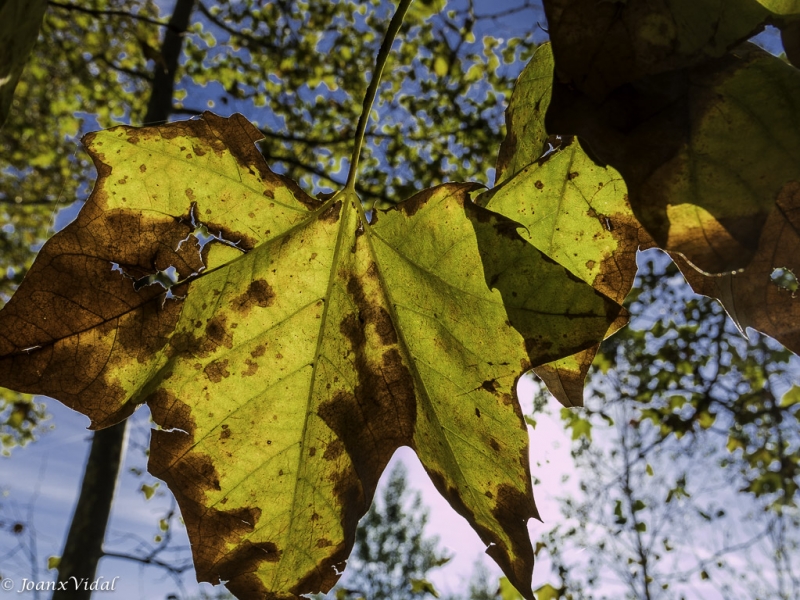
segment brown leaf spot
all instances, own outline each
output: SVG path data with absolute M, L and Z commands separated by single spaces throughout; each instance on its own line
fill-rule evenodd
M 495 439 L 491 439 L 490 441 L 490 445 L 492 449 L 496 452 L 500 452 L 500 447 L 498 443 Z
M 247 314 L 254 306 L 265 308 L 271 306 L 274 302 L 275 294 L 272 288 L 265 279 L 254 280 L 250 283 L 246 292 L 232 300 L 231 304 L 234 310 Z
M 342 201 L 338 201 L 334 203 L 319 215 L 319 219 L 325 222 L 330 223 L 336 223 L 339 219 L 341 211 L 342 205 Z
M 512 487 L 510 493 L 505 490 L 506 484 L 501 485 L 498 491 L 498 498 L 492 512 L 500 525 L 510 538 L 513 553 L 518 559 L 514 562 L 505 550 L 508 544 L 488 528 L 478 523 L 473 512 L 465 504 L 457 488 L 449 486 L 445 477 L 430 469 L 429 474 L 437 490 L 445 497 L 456 512 L 465 517 L 485 544 L 490 545 L 487 552 L 501 567 L 513 585 L 523 593 L 524 597 L 533 600 L 533 596 L 524 592 L 529 591 L 533 568 L 534 557 L 526 526 L 527 520 L 531 517 L 538 517 L 531 492 L 526 496 Z
M 200 341 L 197 347 L 198 356 L 206 356 L 214 351 L 221 346 L 232 350 L 233 344 L 232 336 L 227 330 L 227 319 L 225 315 L 217 315 L 208 322 L 205 329 L 205 335 Z
M 145 164 L 141 164 L 139 168 L 140 172 L 142 173 L 146 172 L 147 168 Z
M 282 553 L 273 542 L 267 542 L 253 543 L 245 540 L 236 550 L 222 560 L 218 566 L 219 580 L 225 581 L 226 588 L 238 598 L 278 598 L 273 594 L 268 593 L 258 575 L 258 566 L 263 562 L 278 562 Z
M 412 216 L 433 197 L 436 192 L 436 188 L 430 188 L 418 193 L 405 201 L 397 205 L 399 209 L 403 211 L 408 217 Z
M 259 345 L 253 350 L 250 353 L 253 358 L 257 358 L 262 356 L 265 354 L 266 350 L 266 346 L 262 344 L 263 345 Z
M 497 381 L 498 380 L 494 379 L 484 381 L 481 385 L 481 388 L 491 393 L 496 392 L 497 388 Z
M 392 345 L 397 344 L 398 340 L 396 331 L 390 316 L 388 312 L 381 306 L 377 308 L 377 314 L 375 318 L 375 323 L 376 331 L 378 334 L 383 345 Z
M 203 371 L 212 383 L 219 383 L 222 379 L 230 376 L 230 372 L 227 370 L 228 362 L 227 358 L 220 360 L 209 363 Z
M 527 521 L 532 517 L 538 518 L 538 513 L 533 500 L 532 494 L 527 494 L 507 484 L 501 484 L 497 490 L 496 504 L 492 512 L 495 517 L 504 527 L 519 558 L 516 562 L 511 563 L 513 576 L 508 575 L 512 583 L 517 589 L 524 590 L 530 589 L 531 569 L 534 559 L 526 526 Z M 487 549 L 487 553 L 495 559 L 501 565 L 509 559 L 499 544 Z
M 357 276 L 354 275 L 349 278 L 347 286 L 348 293 L 353 297 L 355 303 L 359 310 L 359 319 L 363 321 L 364 326 L 373 325 L 382 345 L 387 346 L 397 344 L 398 339 L 396 331 L 390 315 L 383 306 L 373 304 L 369 302 L 364 291 L 363 285 Z M 369 268 L 367 274 L 377 278 L 377 267 L 373 262 Z
M 291 591 L 297 595 L 305 593 L 309 590 L 327 590 L 334 586 L 339 579 L 340 574 L 343 570 L 352 545 L 352 543 L 341 543 L 324 559 L 312 569 L 299 582 Z M 285 597 L 279 597 L 270 596 L 265 600 L 284 600 Z
M 231 436 L 231 431 L 228 425 L 223 423 L 222 427 L 222 431 L 220 433 L 220 440 L 224 440 L 230 438 Z
M 374 490 L 381 473 L 397 448 L 411 443 L 416 415 L 415 397 L 411 375 L 396 348 L 391 348 L 384 353 L 380 367 L 374 369 L 363 356 L 363 351 L 357 351 L 355 360 L 359 383 L 355 387 L 353 393 L 340 392 L 320 407 L 318 414 L 335 433 L 342 442 L 354 465 L 360 479 L 367 490 Z
M 205 454 L 196 450 L 194 433 L 195 429 L 190 408 L 171 393 L 160 389 L 147 399 L 154 421 L 165 429 L 153 431 L 148 471 L 166 482 L 178 501 L 190 539 L 203 541 L 193 544 L 193 554 L 198 580 L 216 584 L 223 580 L 228 581 L 228 589 L 241 597 L 265 596 L 266 592 L 256 573 L 259 564 L 264 561 L 273 562 L 280 558 L 280 551 L 273 542 L 254 543 L 243 538 L 254 531 L 261 514 L 259 507 L 241 508 L 224 511 L 208 505 L 205 492 L 220 490 L 219 478 L 212 459 Z
M 317 541 L 316 546 L 318 548 L 324 548 L 333 545 L 331 541 L 325 538 L 321 538 Z
M 536 188 L 540 190 L 544 188 L 544 185 L 542 181 L 538 180 L 534 184 Z
M 323 455 L 323 459 L 330 461 L 337 459 L 341 455 L 344 450 L 344 445 L 340 440 L 336 439 L 327 445 L 326 449 Z
M 248 367 L 246 370 L 241 373 L 243 377 L 254 376 L 258 370 L 258 364 L 254 361 L 249 360 L 251 359 L 246 359 L 245 362 Z
M 341 390 L 319 407 L 318 414 L 334 432 L 352 461 L 361 487 L 372 497 L 378 480 L 391 456 L 398 447 L 411 444 L 416 420 L 416 398 L 412 377 L 396 347 L 388 348 L 378 360 L 367 355 L 368 336 L 378 335 L 381 343 L 390 336 L 385 331 L 383 337 L 372 327 L 381 316 L 380 311 L 368 301 L 359 278 L 353 276 L 348 279 L 347 290 L 357 310 L 345 316 L 340 323 L 340 330 L 350 344 L 357 380 L 352 392 Z M 342 493 L 351 496 L 356 493 L 352 482 L 342 480 L 339 484 L 342 488 Z M 347 525 L 344 531 L 351 531 Z
M 316 455 L 316 451 L 317 451 L 315 447 L 310 447 L 309 450 L 309 455 L 310 457 L 314 457 Z

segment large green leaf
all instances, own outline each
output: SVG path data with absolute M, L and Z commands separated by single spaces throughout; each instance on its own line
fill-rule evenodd
M 611 0 L 545 0 L 544 5 L 548 20 L 550 37 L 554 45 L 559 79 L 570 83 L 595 100 L 601 100 L 614 89 L 643 77 L 690 67 L 721 56 L 762 29 L 765 24 L 800 14 L 800 2 L 794 0 Z
M 580 134 L 588 142 L 595 157 L 618 168 L 627 183 L 635 215 L 662 248 L 683 254 L 692 264 L 708 273 L 721 273 L 745 267 L 754 256 L 768 215 L 774 210 L 776 198 L 788 183 L 800 180 L 800 72 L 751 44 L 745 44 L 732 54 L 693 69 L 671 73 L 641 82 L 637 87 L 620 90 L 599 105 L 561 85 L 556 85 L 547 124 L 557 131 Z
M 632 286 L 636 271 L 636 252 L 639 247 L 649 245 L 651 241 L 633 215 L 627 199 L 627 188 L 616 170 L 595 165 L 574 139 L 552 140 L 556 147 L 552 152 L 543 156 L 547 134 L 544 124 L 545 112 L 550 102 L 553 74 L 553 57 L 550 44 L 542 44 L 518 80 L 507 111 L 508 134 L 502 146 L 497 166 L 498 186 L 480 197 L 479 203 L 524 225 L 521 235 L 530 243 L 573 274 L 618 303 L 622 302 Z M 534 369 L 557 399 L 567 406 L 583 405 L 583 382 L 597 350 L 595 346 L 580 353 Z M 622 319 L 607 331 L 609 335 L 624 324 Z
M 46 244 L 19 289 L 0 314 L 0 385 L 56 397 L 92 418 L 93 428 L 112 425 L 146 402 L 159 429 L 153 432 L 149 470 L 166 480 L 177 498 L 189 531 L 198 577 L 215 583 L 223 579 L 239 598 L 285 598 L 331 588 L 352 546 L 357 521 L 365 513 L 384 467 L 398 446 L 413 446 L 438 489 L 473 526 L 511 582 L 529 598 L 533 554 L 524 523 L 536 514 L 530 482 L 527 433 L 514 391 L 517 378 L 531 367 L 593 346 L 619 316 L 619 306 L 545 256 L 515 233 L 519 225 L 468 200 L 475 184 L 448 184 L 423 192 L 369 224 L 353 192 L 341 192 L 323 202 L 311 199 L 290 181 L 271 173 L 253 144 L 259 132 L 239 115 L 226 119 L 207 114 L 200 120 L 141 129 L 121 127 L 87 136 L 87 146 L 100 174 L 93 193 L 76 220 Z
M 36 41 L 43 16 L 47 7 L 47 0 L 1 0 L 0 5 L 0 128 L 5 121 L 8 114 L 16 85 L 21 75 L 28 56 Z

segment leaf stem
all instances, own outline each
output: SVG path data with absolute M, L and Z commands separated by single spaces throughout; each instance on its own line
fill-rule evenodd
M 388 28 L 378 54 L 374 71 L 364 99 L 362 112 L 359 118 L 350 165 L 349 171 L 345 186 L 345 190 L 355 191 L 355 180 L 366 128 L 385 65 L 395 38 L 403 22 L 406 13 L 413 0 L 401 0 Z

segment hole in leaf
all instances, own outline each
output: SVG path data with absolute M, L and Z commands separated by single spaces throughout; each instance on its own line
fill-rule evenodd
M 223 237 L 221 232 L 215 234 L 210 231 L 205 223 L 199 220 L 197 202 L 191 204 L 189 215 L 191 225 L 194 229 L 187 237 L 180 241 L 176 250 L 180 250 L 183 243 L 189 240 L 193 235 L 199 243 L 201 255 L 205 246 L 214 241 L 220 242 L 244 252 L 238 245 L 241 241 L 235 241 L 229 240 Z
M 111 271 L 120 273 L 124 277 L 133 280 L 134 291 L 138 291 L 147 286 L 154 284 L 160 284 L 165 290 L 164 296 L 162 300 L 162 307 L 167 299 L 181 299 L 185 296 L 178 296 L 173 293 L 171 288 L 180 283 L 177 269 L 175 266 L 171 266 L 166 269 L 137 279 L 129 274 L 117 263 L 111 261 Z M 191 274 L 196 276 L 196 273 Z
M 773 283 L 778 286 L 793 293 L 797 291 L 800 285 L 796 276 L 789 268 L 774 268 L 771 274 L 770 278 Z
M 134 281 L 134 290 L 138 291 L 147 286 L 154 284 L 160 284 L 165 290 L 163 301 L 170 299 L 180 299 L 184 296 L 177 296 L 172 291 L 173 287 L 191 279 L 200 274 L 206 268 L 204 263 L 198 271 L 181 280 L 176 267 L 171 266 L 164 270 L 157 271 L 149 275 L 137 278 L 129 274 L 119 263 L 111 262 L 111 270 L 120 274 Z M 187 241 L 193 236 L 197 239 L 202 262 L 202 251 L 207 244 L 216 241 L 235 248 L 243 253 L 246 251 L 239 247 L 240 240 L 235 242 L 222 237 L 222 233 L 212 233 L 205 224 L 198 217 L 197 203 L 192 202 L 189 213 L 189 221 L 193 229 L 186 238 L 180 241 L 175 251 L 179 251 L 183 243 Z
M 154 273 L 135 280 L 134 284 L 134 288 L 137 292 L 143 287 L 157 283 L 161 285 L 166 290 L 168 290 L 178 282 L 178 275 L 177 270 L 174 266 L 170 266 L 165 270 Z

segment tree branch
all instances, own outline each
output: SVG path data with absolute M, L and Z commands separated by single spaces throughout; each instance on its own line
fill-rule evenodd
M 198 9 L 209 21 L 233 37 L 237 38 L 245 42 L 244 46 L 251 47 L 247 45 L 250 44 L 257 47 L 269 49 L 275 51 L 281 49 L 277 46 L 269 43 L 263 38 L 258 38 L 244 33 L 231 27 L 212 13 L 202 2 L 198 2 Z
M 73 4 L 57 2 L 53 0 L 49 0 L 48 5 L 65 10 L 75 11 L 80 12 L 94 16 L 113 16 L 141 21 L 161 27 L 171 28 L 171 25 L 148 17 L 124 11 L 114 10 L 100 10 L 87 8 Z
M 125 74 L 131 77 L 143 80 L 152 83 L 153 79 L 149 74 L 119 66 L 114 63 L 104 55 L 97 54 L 92 57 L 92 60 L 96 60 L 101 62 L 111 69 Z

